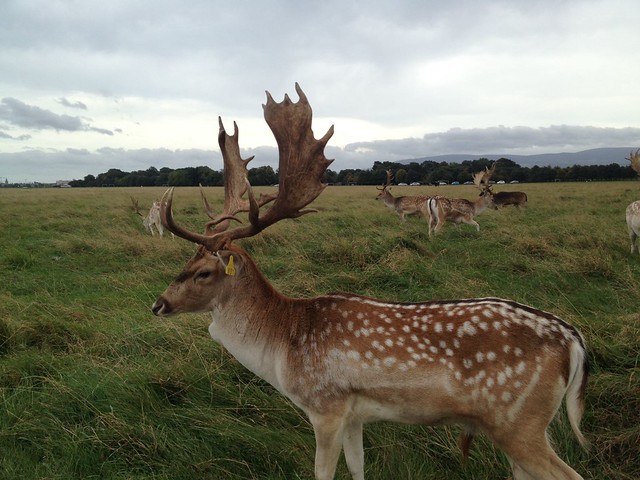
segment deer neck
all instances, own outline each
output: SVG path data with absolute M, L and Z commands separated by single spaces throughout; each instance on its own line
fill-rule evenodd
M 234 293 L 220 300 L 212 310 L 212 319 L 209 329 L 210 336 L 227 349 L 244 366 L 280 390 L 280 386 L 276 370 L 279 362 L 285 352 L 291 332 L 296 330 L 296 323 L 301 315 L 297 313 L 302 301 L 285 297 L 272 286 L 249 257 L 245 255 L 243 276 L 233 288 Z
M 479 215 L 487 209 L 491 202 L 491 198 L 488 196 L 482 196 L 474 202 L 474 205 L 475 215 Z
M 390 208 L 394 209 L 397 203 L 398 199 L 398 198 L 394 197 L 389 191 L 385 190 L 382 195 L 381 198 L 386 206 Z

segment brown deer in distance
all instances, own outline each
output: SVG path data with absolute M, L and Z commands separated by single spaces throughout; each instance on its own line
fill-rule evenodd
M 586 442 L 578 427 L 583 413 L 588 364 L 584 339 L 577 329 L 554 315 L 507 299 L 489 298 L 426 301 L 418 304 L 384 301 L 349 293 L 333 294 L 304 299 L 287 297 L 275 290 L 247 253 L 234 241 L 253 236 L 280 220 L 299 217 L 314 210 L 306 208 L 326 187 L 320 180 L 331 161 L 326 159 L 323 149 L 333 133 L 333 127 L 318 141 L 311 130 L 312 110 L 304 93 L 296 83 L 299 101 L 294 103 L 287 95 L 277 104 L 268 92 L 263 114 L 279 146 L 279 191 L 270 208 L 262 213 L 246 179 L 250 223 L 226 230 L 218 225 L 233 217 L 232 211 L 224 211 L 203 234 L 191 231 L 176 223 L 172 210 L 174 189 L 167 190 L 161 204 L 162 222 L 173 233 L 199 246 L 195 254 L 152 306 L 154 315 L 165 316 L 191 312 L 211 312 L 210 335 L 247 368 L 264 379 L 307 414 L 316 437 L 315 479 L 332 480 L 342 449 L 352 478 L 364 480 L 363 424 L 377 420 L 427 424 L 456 423 L 464 425 L 468 440 L 475 432 L 485 432 L 508 456 L 515 479 L 582 479 L 551 449 L 545 432 L 565 397 L 570 425 L 581 444 Z M 237 134 L 228 137 L 221 124 L 219 138 L 225 167 L 243 161 L 230 143 L 237 143 Z M 226 189 L 225 205 L 239 201 Z
M 511 191 L 505 191 L 501 192 L 493 192 L 493 200 L 495 208 L 513 205 L 517 208 L 521 206 L 525 206 L 528 200 L 527 196 L 525 192 Z M 498 162 L 494 162 L 490 169 L 485 167 L 486 176 L 484 181 L 487 188 L 492 189 L 488 181 L 495 171 Z
M 494 195 L 491 191 L 488 183 L 492 172 L 488 170 L 484 171 L 473 174 L 474 184 L 481 190 L 479 199 L 472 201 L 462 198 L 451 199 L 440 195 L 431 197 L 428 202 L 428 206 L 430 218 L 429 227 L 429 235 L 431 236 L 432 229 L 436 233 L 440 230 L 446 221 L 454 223 L 464 223 L 475 226 L 477 231 L 481 229 L 475 218 L 488 208 L 495 208 L 494 199 Z
M 630 203 L 626 210 L 626 219 L 631 245 L 631 254 L 638 253 L 638 239 L 640 236 L 640 200 Z M 632 151 L 629 156 L 624 158 L 631 162 L 632 169 L 640 175 L 640 148 L 635 153 Z
M 420 213 L 428 220 L 429 218 L 427 203 L 429 196 L 405 196 L 395 197 L 390 193 L 390 188 L 393 178 L 393 174 L 390 169 L 386 171 L 387 176 L 385 184 L 381 187 L 375 187 L 381 192 L 377 195 L 376 200 L 382 200 L 385 205 L 396 212 L 399 216 L 401 220 L 405 221 L 405 215 L 410 215 Z
M 518 208 L 527 204 L 528 198 L 525 192 L 513 191 L 504 191 L 500 192 L 493 192 L 493 197 L 494 203 L 496 207 L 502 207 L 510 205 L 514 205 L 517 209 Z

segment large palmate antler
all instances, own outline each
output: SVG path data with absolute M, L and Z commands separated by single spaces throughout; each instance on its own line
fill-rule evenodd
M 490 186 L 489 182 L 496 169 L 497 163 L 493 163 L 492 168 L 485 167 L 484 171 L 477 172 L 472 174 L 474 184 L 482 191 L 489 190 Z
M 235 216 L 237 213 L 249 211 L 250 207 L 249 200 L 244 198 L 248 188 L 246 179 L 248 175 L 247 165 L 255 157 L 253 156 L 243 160 L 240 154 L 238 126 L 234 121 L 234 135 L 228 135 L 224 127 L 221 117 L 219 117 L 219 130 L 218 141 L 223 158 L 225 195 L 223 212 L 218 215 L 214 214 L 205 195 L 203 188 L 200 185 L 200 192 L 205 210 L 212 221 L 206 224 L 205 233 L 210 227 L 215 226 L 210 233 L 216 233 L 224 231 L 229 227 L 229 221 L 233 219 L 239 221 Z M 257 203 L 262 206 L 276 199 L 276 193 L 273 194 L 261 194 Z
M 232 241 L 237 239 L 250 237 L 282 219 L 295 218 L 315 210 L 304 208 L 319 196 L 326 186 L 321 180 L 327 168 L 333 160 L 328 160 L 324 155 L 324 148 L 334 132 L 333 125 L 319 141 L 315 139 L 311 128 L 312 110 L 305 94 L 296 82 L 295 87 L 300 100 L 294 104 L 287 95 L 281 103 L 276 103 L 270 93 L 266 91 L 267 103 L 263 107 L 265 120 L 271 129 L 277 142 L 279 151 L 279 190 L 271 208 L 260 217 L 260 201 L 256 200 L 250 185 L 245 175 L 245 188 L 249 204 L 249 225 L 225 231 L 218 227 L 210 236 L 189 231 L 175 222 L 172 212 L 173 187 L 167 191 L 162 199 L 161 216 L 164 226 L 175 234 L 185 239 L 202 245 L 211 251 L 219 250 Z M 237 206 L 241 204 L 238 200 L 242 194 L 243 190 L 238 181 L 238 173 L 228 178 L 232 181 L 228 184 L 225 175 L 225 207 L 229 198 L 229 203 Z M 226 211 L 207 225 L 228 221 L 232 216 L 233 207 Z M 230 138 L 235 138 L 237 144 L 237 126 L 233 137 L 224 137 L 225 142 Z M 245 169 L 248 160 L 243 160 Z M 234 192 L 228 191 L 231 185 Z
M 625 157 L 625 159 L 630 161 L 632 169 L 640 175 L 640 149 L 638 149 L 634 154 L 631 150 L 629 157 Z

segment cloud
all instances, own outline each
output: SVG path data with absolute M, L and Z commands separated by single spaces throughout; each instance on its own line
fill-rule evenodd
M 28 140 L 32 138 L 31 135 L 30 135 L 25 134 L 17 136 L 13 136 L 5 132 L 1 131 L 0 132 L 0 138 L 7 139 L 23 141 Z
M 88 109 L 86 105 L 82 102 L 78 101 L 73 102 L 69 100 L 66 98 L 62 97 L 57 100 L 57 102 L 64 106 L 72 108 L 83 109 L 81 110 L 86 110 Z
M 429 133 L 420 138 L 412 138 L 352 143 L 345 146 L 345 151 L 351 153 L 365 152 L 372 156 L 387 156 L 389 160 L 394 160 L 437 155 L 466 153 L 479 154 L 491 153 L 532 154 L 544 152 L 564 152 L 604 147 L 640 144 L 640 128 L 617 128 L 586 126 L 554 125 L 547 127 L 527 127 L 521 126 L 513 127 L 499 126 L 484 128 L 473 128 L 469 129 L 453 128 L 443 132 Z
M 52 129 L 58 131 L 67 131 L 71 132 L 88 131 L 94 131 L 98 133 L 109 135 L 113 135 L 113 131 L 105 129 L 93 127 L 82 118 L 77 116 L 61 115 L 55 113 L 37 106 L 29 105 L 15 98 L 5 97 L 0 103 L 0 119 L 4 120 L 16 126 L 36 130 L 41 130 Z

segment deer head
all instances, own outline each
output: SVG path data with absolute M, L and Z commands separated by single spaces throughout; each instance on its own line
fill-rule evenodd
M 635 153 L 631 150 L 629 157 L 625 157 L 625 159 L 630 161 L 632 169 L 640 175 L 640 149 L 638 149 Z
M 390 192 L 388 189 L 392 183 L 393 179 L 393 174 L 391 169 L 386 170 L 386 181 L 383 185 L 382 187 L 375 187 L 381 192 L 377 195 L 376 200 L 387 197 L 387 196 L 391 196 Z

